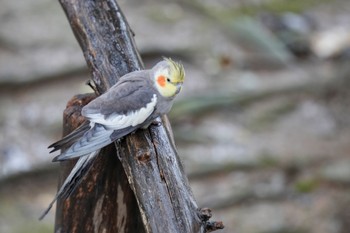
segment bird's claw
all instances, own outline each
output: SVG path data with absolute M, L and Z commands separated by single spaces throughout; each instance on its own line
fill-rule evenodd
M 156 126 L 158 127 L 162 125 L 162 121 L 157 119 L 153 120 L 151 123 L 151 125 Z

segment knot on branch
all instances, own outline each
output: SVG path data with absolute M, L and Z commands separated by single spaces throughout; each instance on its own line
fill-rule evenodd
M 200 221 L 207 222 L 212 216 L 211 209 L 207 208 L 202 208 L 200 209 L 199 210 L 199 218 L 202 220 Z
M 202 208 L 198 210 L 198 215 L 204 226 L 205 232 L 206 233 L 211 232 L 221 229 L 225 228 L 222 221 L 214 221 L 210 222 L 208 221 L 212 216 L 211 209 L 207 208 Z
M 206 233 L 208 232 L 212 232 L 220 229 L 224 229 L 224 226 L 222 221 L 217 221 L 219 222 L 214 221 L 212 222 L 207 222 L 205 227 L 205 231 Z
M 149 151 L 140 151 L 137 153 L 137 157 L 138 161 L 145 163 L 148 163 L 146 162 L 150 161 L 151 157 L 151 152 Z

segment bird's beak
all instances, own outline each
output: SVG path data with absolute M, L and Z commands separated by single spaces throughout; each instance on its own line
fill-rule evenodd
M 176 94 L 177 94 L 181 91 L 182 87 L 182 83 L 177 83 L 176 86 Z

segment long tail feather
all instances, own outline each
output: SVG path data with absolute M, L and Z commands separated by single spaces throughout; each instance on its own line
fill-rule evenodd
M 83 136 L 85 132 L 87 132 L 90 128 L 89 122 L 87 121 L 84 122 L 84 123 L 72 132 L 60 140 L 50 145 L 48 148 L 54 148 L 49 152 L 51 153 L 55 151 L 59 150 L 63 147 L 69 146 L 76 142 L 77 140 Z
M 87 156 L 80 157 L 79 159 L 62 185 L 58 191 L 56 195 L 45 211 L 42 214 L 39 218 L 39 220 L 41 220 L 45 217 L 52 207 L 55 202 L 59 199 L 63 198 L 67 198 L 72 194 L 75 189 L 80 183 L 89 170 L 91 168 L 94 161 L 97 156 L 95 156 L 99 153 L 99 149 L 98 151 L 93 152 Z
M 85 132 L 83 136 L 79 139 L 66 150 L 59 155 L 54 158 L 53 161 L 61 161 L 74 158 L 81 156 L 87 155 L 92 152 L 98 150 L 112 142 L 111 137 L 110 137 L 113 132 L 113 130 L 107 130 L 104 126 L 99 124 L 95 124 L 95 126 L 86 132 Z

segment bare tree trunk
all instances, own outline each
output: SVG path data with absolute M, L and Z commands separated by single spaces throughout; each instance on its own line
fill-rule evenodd
M 212 231 L 223 227 L 221 223 L 209 223 L 210 211 L 206 209 L 199 211 L 193 196 L 176 150 L 171 128 L 166 116 L 162 120 L 162 126 L 152 126 L 147 130 L 140 130 L 111 146 L 103 149 L 78 188 L 67 200 L 59 200 L 57 206 L 55 231 L 60 232 L 128 232 L 169 233 L 202 232 Z M 82 49 L 94 82 L 99 93 L 103 93 L 115 83 L 123 75 L 129 72 L 144 68 L 135 47 L 131 31 L 120 9 L 115 0 L 60 0 L 62 6 L 65 11 L 74 33 Z M 80 114 L 80 108 L 92 99 L 91 95 L 80 95 L 71 100 L 66 109 L 64 115 L 65 122 L 64 129 L 65 134 L 77 127 L 82 121 Z M 62 162 L 61 184 L 72 167 L 73 162 Z
M 121 164 L 117 156 L 114 145 L 110 145 L 102 150 L 93 163 L 90 169 L 84 171 L 85 175 L 81 183 L 68 199 L 64 200 L 58 199 L 57 204 L 56 215 L 55 232 L 65 233 L 90 232 L 124 232 L 126 233 L 145 232 L 139 209 L 133 192 L 130 188 L 125 174 Z M 80 114 L 81 108 L 94 98 L 95 94 L 87 94 L 74 97 L 68 104 L 64 114 L 64 136 L 81 124 L 85 120 Z M 60 186 L 70 172 L 76 161 L 66 161 L 61 163 Z

